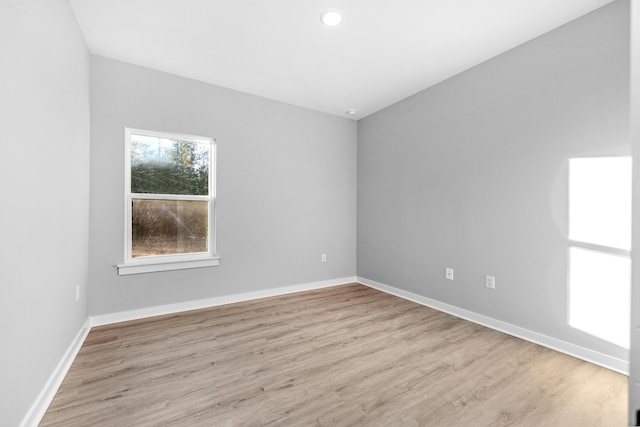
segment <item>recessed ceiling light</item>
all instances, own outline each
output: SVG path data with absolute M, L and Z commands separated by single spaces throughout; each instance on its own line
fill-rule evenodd
M 357 110 L 352 108 L 352 109 L 347 110 L 346 113 L 351 116 L 352 116 L 356 115 L 358 111 Z
M 331 27 L 336 26 L 341 22 L 342 18 L 342 12 L 337 9 L 326 9 L 321 15 L 321 21 L 326 25 Z

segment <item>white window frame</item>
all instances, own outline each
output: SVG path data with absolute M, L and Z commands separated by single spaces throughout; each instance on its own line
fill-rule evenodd
M 119 275 L 125 275 L 184 269 L 217 266 L 220 258 L 216 254 L 215 209 L 216 191 L 216 141 L 212 138 L 176 133 L 145 130 L 125 127 L 125 193 L 124 252 L 124 263 L 117 265 Z M 130 139 L 132 134 L 209 144 L 209 195 L 176 195 L 137 193 L 131 193 L 131 164 Z M 164 255 L 137 257 L 132 257 L 132 199 L 163 200 L 195 200 L 208 202 L 208 252 Z

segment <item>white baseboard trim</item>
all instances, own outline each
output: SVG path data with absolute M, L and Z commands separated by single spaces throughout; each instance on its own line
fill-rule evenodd
M 626 375 L 629 375 L 629 361 L 611 356 L 583 347 L 536 332 L 520 327 L 486 316 L 451 305 L 400 289 L 358 276 L 357 281 L 362 284 L 389 294 L 397 296 L 417 303 L 493 329 L 540 345 Z
M 60 361 L 50 376 L 45 385 L 21 422 L 20 427 L 37 427 L 41 421 L 72 364 L 83 344 L 90 330 L 90 325 L 88 318 L 76 335 Z
M 141 319 L 156 316 L 206 308 L 263 298 L 284 295 L 299 292 L 330 287 L 357 282 L 356 277 L 347 277 L 329 280 L 262 290 L 205 299 L 195 300 L 165 305 L 149 307 L 141 309 L 91 316 L 90 321 L 91 326 L 100 326 L 122 322 Z

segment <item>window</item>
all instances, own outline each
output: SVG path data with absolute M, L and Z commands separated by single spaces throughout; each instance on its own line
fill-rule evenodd
M 631 194 L 632 173 L 630 157 L 612 157 L 608 158 L 577 158 L 569 161 L 569 324 L 585 332 L 623 347 L 629 348 L 630 330 L 631 232 Z
M 215 144 L 212 139 L 187 135 L 166 133 L 126 128 L 125 173 L 125 262 L 117 267 L 120 275 L 219 265 L 215 252 Z

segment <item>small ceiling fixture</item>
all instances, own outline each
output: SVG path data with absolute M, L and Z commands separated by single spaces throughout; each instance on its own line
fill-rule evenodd
M 321 15 L 321 21 L 326 25 L 331 27 L 336 26 L 342 21 L 342 12 L 337 9 L 326 9 Z
M 356 115 L 358 111 L 357 110 L 352 108 L 353 109 L 349 109 L 345 112 L 349 115 L 352 116 Z

